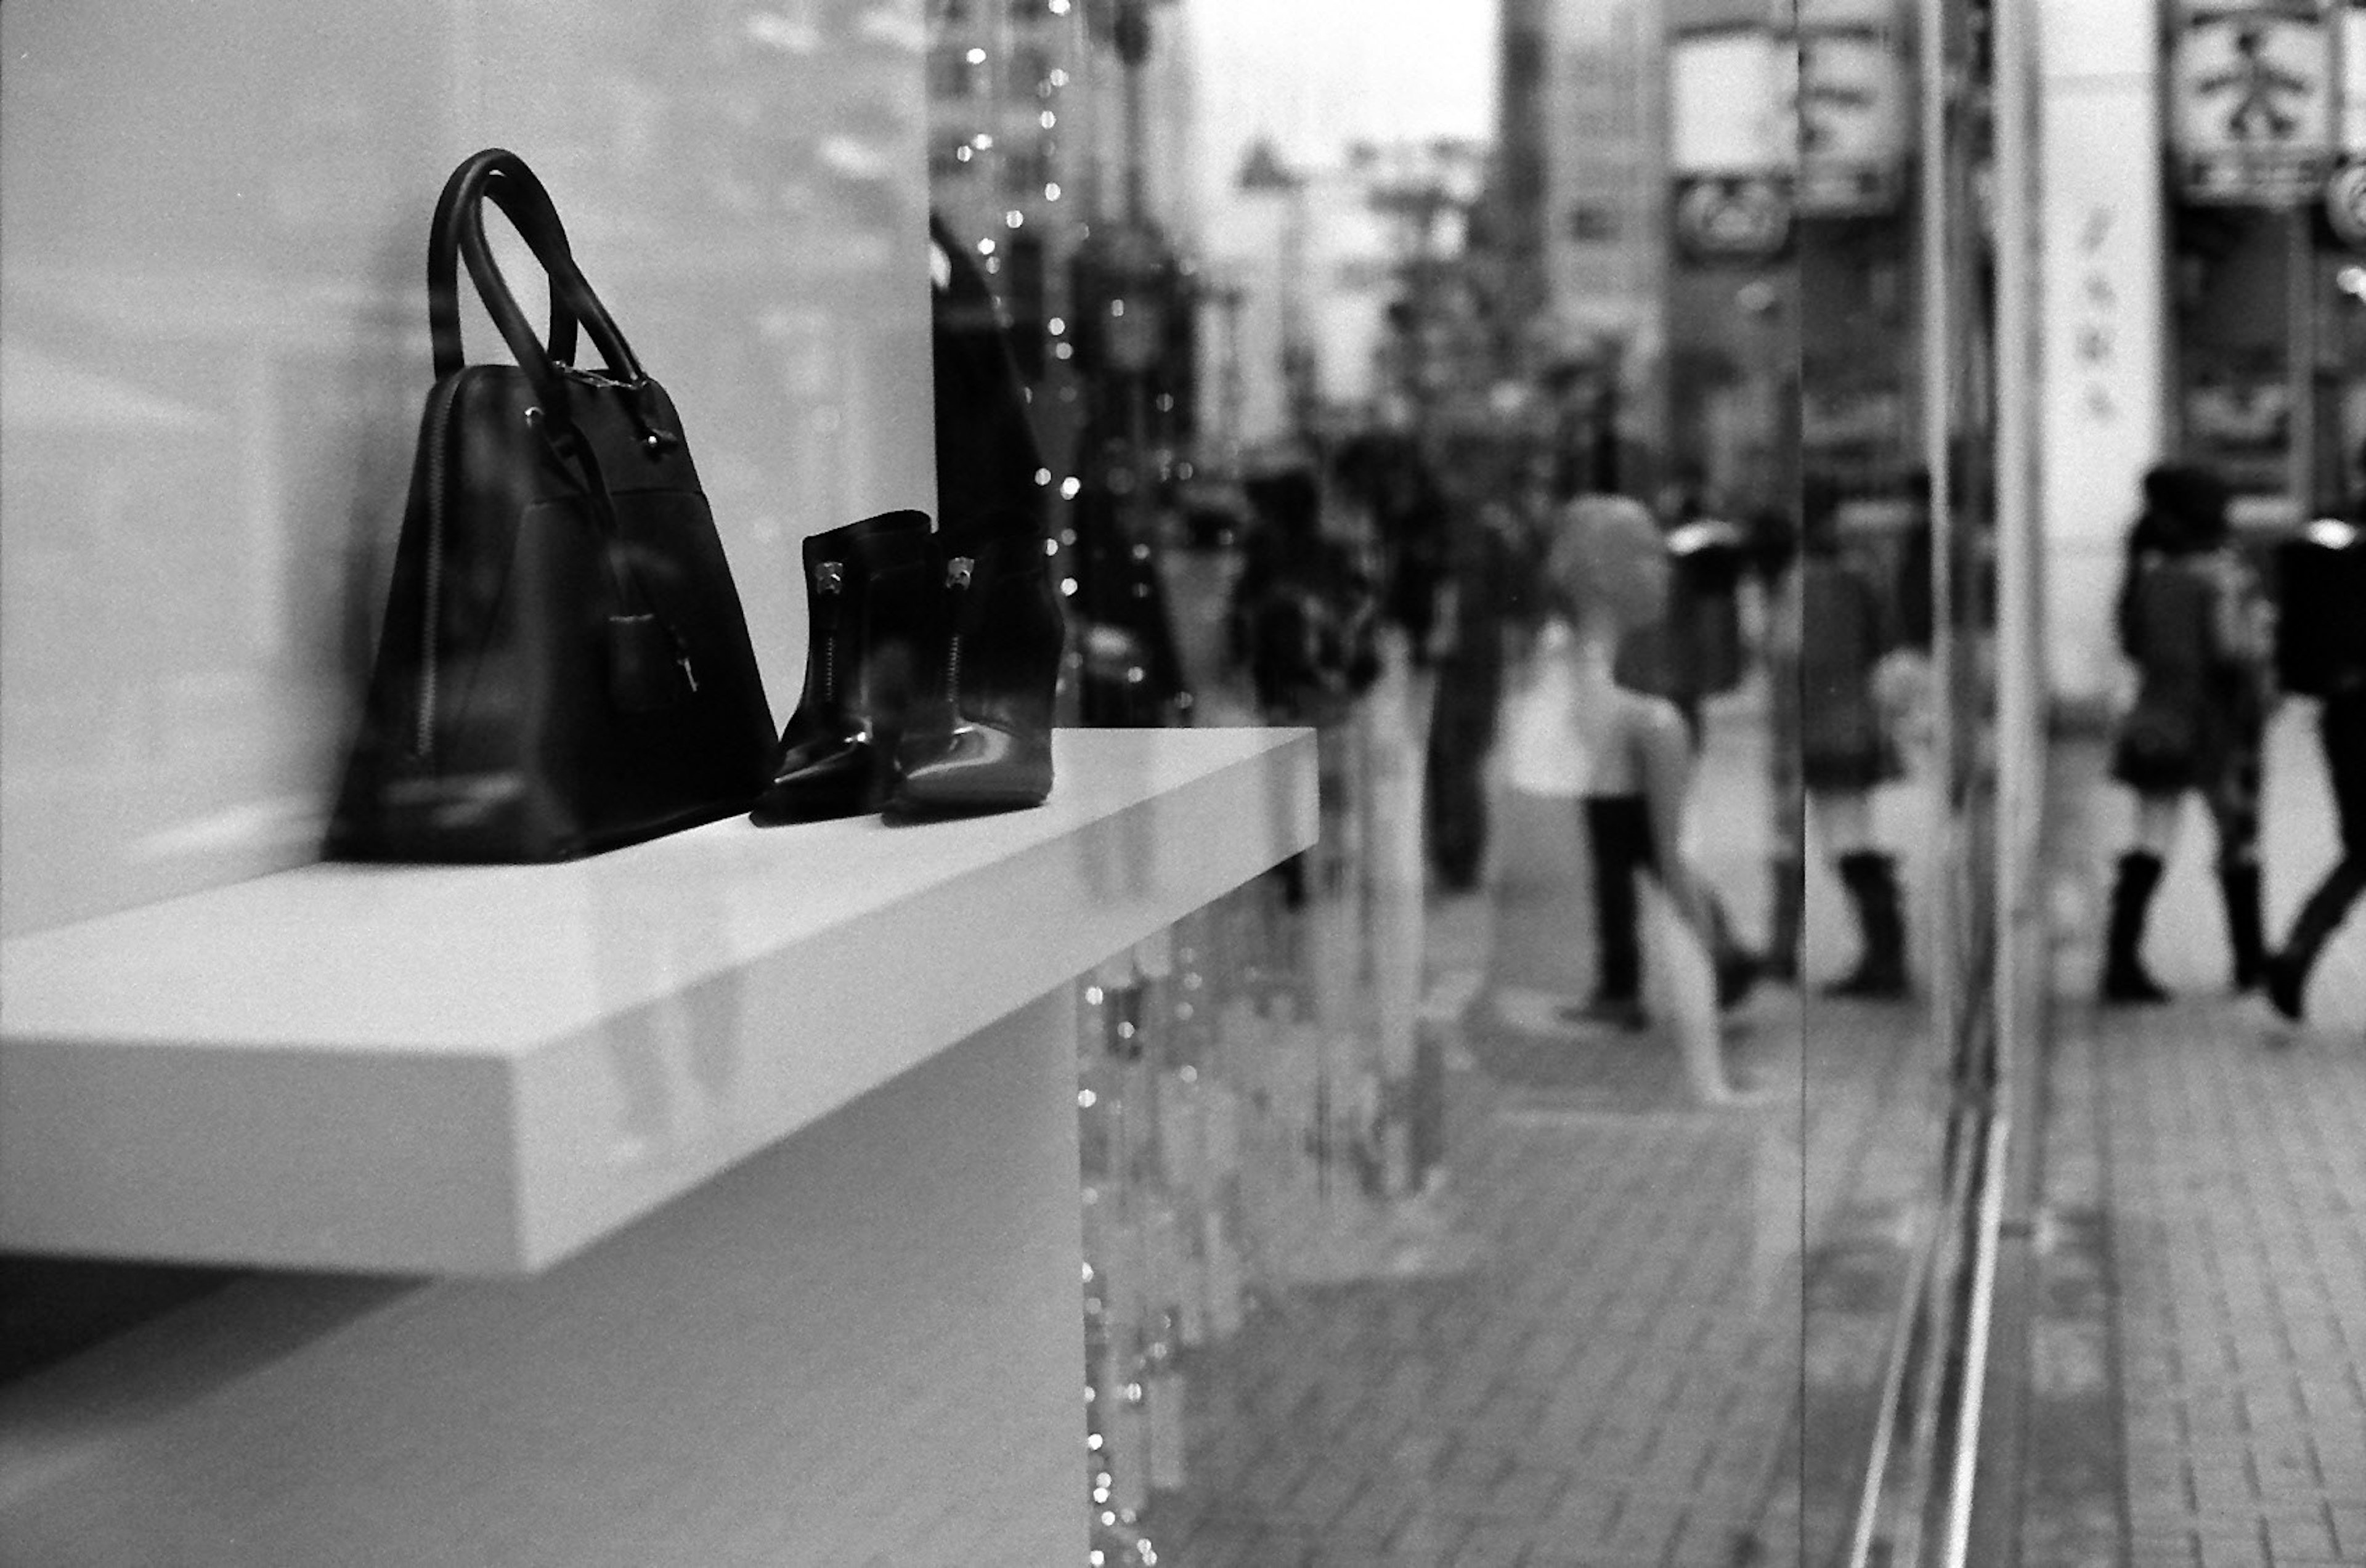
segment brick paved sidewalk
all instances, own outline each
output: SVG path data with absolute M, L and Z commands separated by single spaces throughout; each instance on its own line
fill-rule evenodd
M 1762 991 L 1729 1046 L 1759 1080 L 1806 1091 L 1747 1114 L 1693 1110 L 1667 1044 L 1655 1037 L 1581 1033 L 1552 1019 L 1549 957 L 1579 946 L 1582 900 L 1549 874 L 1557 816 L 1499 818 L 1499 857 L 1528 874 L 1523 894 L 1434 904 L 1428 933 L 1431 994 L 1473 999 L 1448 1010 L 1447 1180 L 1423 1215 L 1469 1242 L 1465 1266 L 1403 1279 L 1304 1284 L 1273 1291 L 1239 1335 L 1189 1355 L 1189 1486 L 1156 1495 L 1144 1521 L 1169 1568 L 1292 1568 L 1303 1564 L 1628 1568 L 1828 1562 L 1839 1543 L 1870 1431 L 1875 1386 L 1914 1229 L 1929 1219 L 1929 1111 L 1915 1006 L 1803 1003 L 1795 990 Z M 1702 781 L 1705 854 L 1748 931 L 1757 928 L 1763 875 L 1761 738 L 1744 716 L 1726 715 Z M 1836 966 L 1835 908 L 1811 910 L 1811 964 Z M 1343 1197 L 1342 1224 L 1369 1218 Z
M 2366 1003 L 2360 932 L 2345 931 L 2311 998 L 2312 1029 L 2282 1044 L 2253 1006 L 2224 996 L 2225 942 L 2206 871 L 2211 848 L 2198 826 L 2180 850 L 2146 947 L 2156 970 L 2184 999 L 2164 1008 L 2101 1009 L 2091 1004 L 2104 869 L 2121 841 L 2123 805 L 2102 783 L 2101 747 L 2091 739 L 2056 744 L 2048 872 L 2062 935 L 2042 1208 L 2070 1237 L 2091 1220 L 2101 1278 L 2083 1349 L 2075 1310 L 2056 1316 L 2057 1355 L 2032 1371 L 2037 1398 L 2059 1398 L 2090 1361 L 2106 1381 L 2096 1400 L 2110 1418 L 2090 1442 L 2117 1451 L 2054 1456 L 2112 1498 L 2054 1496 L 2050 1562 L 2133 1563 L 2138 1568 L 2294 1568 L 2301 1564 L 2366 1563 L 2366 1046 L 2358 1038 Z M 2330 843 L 2313 750 L 2298 713 L 2280 721 L 2270 752 L 2267 856 L 2271 917 L 2278 930 L 2321 864 Z

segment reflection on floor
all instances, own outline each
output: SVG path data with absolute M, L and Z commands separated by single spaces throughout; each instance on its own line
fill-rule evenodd
M 1574 1031 L 1553 1010 L 1580 993 L 1586 901 L 1569 874 L 1572 803 L 1503 797 L 1489 893 L 1425 901 L 1415 863 L 1421 682 L 1397 668 L 1343 750 L 1354 761 L 1296 908 L 1272 879 L 1176 933 L 1172 953 L 1133 955 L 1107 969 L 1086 998 L 1092 1461 L 1104 1559 L 1177 1565 L 1777 1563 L 1829 1560 L 1847 1524 L 1904 1262 L 1932 1191 L 1931 1108 L 1914 1007 L 1803 1001 L 1794 989 L 1762 989 L 1729 1028 L 1729 1060 L 1785 1093 L 1774 1107 L 1741 1112 L 1695 1110 L 1669 1047 L 1652 1034 Z M 1715 710 L 1699 794 L 1701 856 L 1752 929 L 1764 878 L 1763 731 L 1747 698 Z M 1842 968 L 1850 941 L 1833 886 L 1810 890 L 1810 973 Z M 1899 790 L 1884 825 L 1911 815 L 1911 790 Z

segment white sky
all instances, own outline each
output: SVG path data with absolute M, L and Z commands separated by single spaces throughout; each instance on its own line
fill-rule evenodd
M 1333 162 L 1346 142 L 1361 138 L 1385 141 L 1448 135 L 1482 138 L 1492 134 L 1496 5 L 1491 0 L 1180 0 L 1178 20 L 1196 43 L 1201 135 L 1206 152 L 1203 179 L 1225 185 L 1238 169 L 1242 151 L 1257 134 L 1270 135 L 1286 158 L 1300 165 Z

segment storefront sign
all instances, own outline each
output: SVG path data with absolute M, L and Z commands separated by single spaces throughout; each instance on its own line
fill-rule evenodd
M 1844 451 L 1876 451 L 1898 442 L 1906 431 L 1907 406 L 1901 391 L 1893 385 L 1839 387 L 1813 384 L 1801 388 L 1801 445 L 1810 452 L 1825 458 Z
M 2325 197 L 2328 224 L 2341 243 L 2354 250 L 2366 251 L 2366 159 L 2351 158 L 2338 167 L 2327 182 Z
M 2366 155 L 2366 0 L 2349 0 L 2338 14 L 2337 49 L 2341 63 L 2338 81 L 2339 148 L 2351 156 Z
M 1670 164 L 1674 182 L 1671 220 L 1680 251 L 1696 258 L 1761 260 L 1780 254 L 1790 239 L 1798 143 L 1796 115 L 1797 56 L 1789 39 L 1764 27 L 1735 27 L 1681 33 L 1670 44 Z
M 1890 210 L 1899 199 L 1906 151 L 1905 67 L 1889 0 L 1800 0 L 1796 44 L 1796 117 L 1799 159 L 1797 209 L 1803 216 L 1844 215 Z
M 2188 380 L 2181 392 L 2184 432 L 2189 457 L 2211 467 L 2239 491 L 2279 492 L 2286 487 L 2292 409 L 2291 389 L 2281 365 L 2271 357 L 2242 358 L 2195 353 L 2187 371 Z
M 2159 139 L 2158 83 L 2141 65 L 2162 55 L 2161 14 L 2151 0 L 2047 6 L 2034 41 L 2039 65 L 2037 203 L 2040 357 L 2037 467 L 2047 590 L 2047 658 L 2053 689 L 2083 701 L 2103 699 L 2123 673 L 2111 613 L 2124 556 L 2124 534 L 2141 500 L 2141 475 L 2168 451 L 2168 255 Z
M 1670 44 L 1670 168 L 1677 177 L 1702 175 L 1790 175 L 1797 167 L 1799 142 L 1793 104 L 1797 90 L 1797 54 L 1789 39 L 1766 28 L 1727 28 L 1680 34 Z
M 2174 39 L 2173 121 L 2179 183 L 2191 200 L 2282 205 L 2313 198 L 2329 170 L 2335 144 L 2334 86 L 2338 63 L 2338 14 L 2321 0 L 2180 0 Z
M 1673 225 L 1677 243 L 1687 254 L 1704 259 L 1764 259 L 1779 254 L 1788 243 L 1792 224 L 1791 197 L 1785 179 L 1769 175 L 1694 176 L 1677 181 L 1673 209 Z
M 2120 419 L 2128 390 L 2120 373 L 2120 337 L 2126 325 L 2112 255 L 2114 231 L 2121 226 L 2120 214 L 2112 204 L 2097 200 L 2085 207 L 2075 232 L 2076 280 L 2071 295 L 2070 373 L 2084 412 L 2094 422 L 2108 423 Z

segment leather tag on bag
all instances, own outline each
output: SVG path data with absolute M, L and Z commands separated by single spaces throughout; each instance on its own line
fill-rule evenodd
M 654 614 L 609 616 L 607 633 L 610 699 L 618 712 L 638 714 L 663 711 L 687 704 L 696 688 L 686 653 L 670 628 Z

